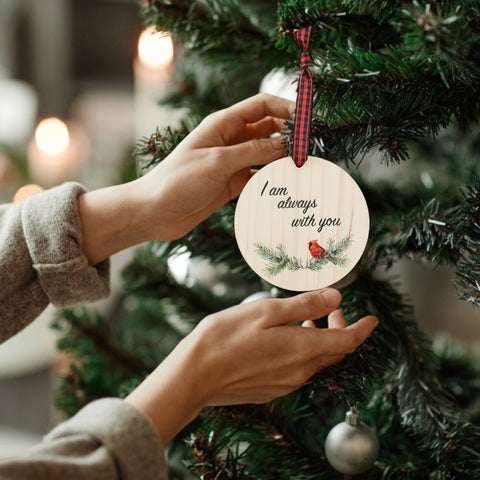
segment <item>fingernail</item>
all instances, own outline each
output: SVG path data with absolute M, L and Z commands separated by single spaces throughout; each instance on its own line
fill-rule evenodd
M 339 291 L 331 288 L 327 288 L 322 291 L 322 294 L 325 301 L 326 306 L 329 307 L 335 307 L 339 305 L 341 301 L 341 295 Z

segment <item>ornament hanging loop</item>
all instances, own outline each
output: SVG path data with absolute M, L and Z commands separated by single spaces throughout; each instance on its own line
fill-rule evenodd
M 293 33 L 295 41 L 301 50 L 301 54 L 300 58 L 302 69 L 300 73 L 296 103 L 295 123 L 293 141 L 293 159 L 296 166 L 301 167 L 306 161 L 308 156 L 310 139 L 311 119 L 312 102 L 313 84 L 312 75 L 309 69 L 310 61 L 310 56 L 308 48 L 312 26 L 308 26 L 294 31 Z
M 346 414 L 345 421 L 348 425 L 357 426 L 360 424 L 360 417 L 358 409 L 355 407 L 351 407 L 347 412 Z

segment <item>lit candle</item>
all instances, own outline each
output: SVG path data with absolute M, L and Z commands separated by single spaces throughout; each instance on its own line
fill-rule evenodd
M 78 125 L 72 123 L 68 125 L 58 118 L 50 117 L 41 121 L 36 128 L 34 137 L 28 145 L 28 162 L 30 174 L 35 181 L 48 187 L 59 184 L 68 179 L 74 174 L 80 163 L 88 158 L 90 150 L 89 141 Z
M 16 203 L 21 203 L 26 200 L 26 198 L 33 194 L 38 193 L 44 191 L 44 189 L 38 185 L 34 184 L 30 184 L 22 186 L 18 189 L 13 198 L 13 202 Z
M 162 127 L 169 125 L 174 121 L 172 108 L 158 105 L 158 101 L 163 97 L 168 87 L 173 71 L 174 48 L 171 37 L 166 32 L 157 32 L 155 27 L 149 27 L 141 33 L 138 43 L 138 54 L 134 61 L 135 99 L 135 136 L 138 138 L 152 134 L 157 126 Z
M 69 145 L 69 134 L 68 129 L 65 123 L 59 119 L 54 117 L 53 117 L 42 120 L 35 130 L 35 141 L 40 151 L 41 151 L 48 155 L 54 156 L 66 151 Z
M 170 36 L 165 32 L 158 32 L 155 27 L 151 26 L 144 30 L 139 37 L 138 48 L 138 56 L 141 62 L 155 71 L 155 76 L 159 77 L 159 74 L 167 72 L 172 69 L 172 64 L 174 55 L 173 44 Z

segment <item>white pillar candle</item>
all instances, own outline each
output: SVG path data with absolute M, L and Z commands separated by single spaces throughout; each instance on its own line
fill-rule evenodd
M 173 123 L 173 109 L 158 105 L 158 101 L 163 97 L 167 90 L 173 71 L 174 49 L 171 37 L 166 32 L 157 32 L 154 27 L 149 27 L 140 34 L 138 45 L 138 54 L 134 62 L 134 78 L 135 90 L 134 94 L 135 124 L 135 137 L 139 138 L 149 135 L 154 132 L 156 127 L 164 127 Z
M 22 81 L 11 79 L 4 79 L 0 78 L 0 143 L 13 146 L 20 146 L 25 145 L 32 133 L 37 112 L 37 97 L 33 88 L 28 84 Z

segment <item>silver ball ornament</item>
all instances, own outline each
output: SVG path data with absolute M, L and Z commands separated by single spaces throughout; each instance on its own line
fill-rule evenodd
M 379 449 L 379 443 L 376 435 L 371 428 L 361 421 L 357 408 L 352 408 L 347 412 L 345 421 L 336 425 L 328 434 L 325 443 L 325 454 L 330 465 L 340 473 L 352 475 L 363 473 L 372 467 L 378 455 Z
M 240 275 L 232 272 L 228 265 L 224 263 L 216 264 L 205 258 L 191 257 L 189 251 L 169 256 L 168 263 L 170 272 L 176 281 L 180 284 L 195 290 L 203 295 L 208 292 L 223 305 L 223 308 L 240 302 L 242 298 L 253 292 L 253 287 L 249 281 L 245 279 Z

